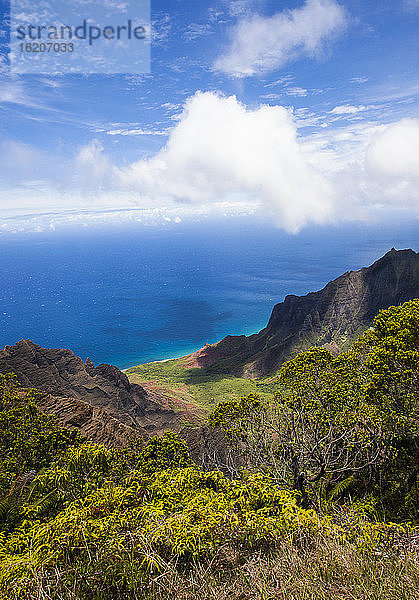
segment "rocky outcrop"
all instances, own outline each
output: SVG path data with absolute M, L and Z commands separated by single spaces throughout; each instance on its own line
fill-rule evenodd
M 49 399 L 42 408 L 47 412 L 56 415 L 62 424 L 78 427 L 93 439 L 100 442 L 111 436 L 111 430 L 122 432 L 123 428 L 127 427 L 148 435 L 170 430 L 179 430 L 182 426 L 182 413 L 171 410 L 167 405 L 167 400 L 137 384 L 131 384 L 126 375 L 114 366 L 102 364 L 95 367 L 90 358 L 85 362 L 68 350 L 42 348 L 29 340 L 22 340 L 13 346 L 7 346 L 0 353 L 0 373 L 14 372 L 22 386 L 35 388 L 46 393 Z
M 380 309 L 399 304 L 419 296 L 419 254 L 411 250 L 392 250 L 370 266 L 357 271 L 350 271 L 327 284 L 322 290 L 302 296 L 288 295 L 283 302 L 274 306 L 268 325 L 257 334 L 250 336 L 228 336 L 216 344 L 203 348 L 195 359 L 196 364 L 213 372 L 223 372 L 249 377 L 263 376 L 278 369 L 283 362 L 300 351 L 314 345 L 325 345 L 335 351 L 344 350 L 354 338 L 371 325 L 373 319 Z

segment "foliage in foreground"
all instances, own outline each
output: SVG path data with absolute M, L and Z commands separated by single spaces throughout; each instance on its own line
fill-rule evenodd
M 0 443 L 2 476 L 0 480 L 0 597 L 12 600 L 74 600 L 231 598 L 241 600 L 278 598 L 297 599 L 409 599 L 417 598 L 419 533 L 414 523 L 417 508 L 418 434 L 419 300 L 379 313 L 372 330 L 366 333 L 349 352 L 336 358 L 323 349 L 312 349 L 284 365 L 275 397 L 269 401 L 253 396 L 221 404 L 210 417 L 214 427 L 221 427 L 239 460 L 231 478 L 217 470 L 201 471 L 191 462 L 185 443 L 172 433 L 126 449 L 114 449 L 86 442 L 78 434 L 59 428 L 53 419 L 36 410 L 36 392 L 20 392 L 12 376 L 0 376 Z M 400 524 L 387 522 L 389 515 Z
M 330 502 L 345 498 L 364 498 L 368 496 L 381 518 L 418 520 L 419 501 L 419 299 L 383 311 L 376 317 L 373 328 L 365 333 L 349 351 L 335 357 L 325 348 L 312 348 L 283 365 L 279 378 L 279 390 L 274 398 L 267 402 L 256 396 L 220 403 L 210 417 L 212 425 L 223 430 L 232 449 L 232 455 L 240 458 L 231 469 L 233 473 L 242 466 L 268 474 L 280 486 L 299 491 L 305 505 L 314 505 L 324 510 Z
M 279 489 L 263 474 L 249 474 L 235 480 L 228 480 L 220 472 L 200 472 L 194 467 L 167 469 L 151 474 L 135 469 L 119 480 L 119 467 L 112 450 L 87 445 L 65 452 L 59 467 L 70 474 L 78 473 L 85 482 L 103 478 L 105 472 L 109 480 L 94 490 L 79 497 L 58 507 L 38 502 L 50 488 L 53 475 L 61 473 L 55 465 L 45 472 L 35 492 L 20 507 L 22 521 L 0 537 L 0 589 L 6 597 L 28 599 L 42 597 L 58 599 L 136 598 L 145 597 L 151 588 L 161 589 L 174 578 L 185 581 L 206 564 L 215 577 L 218 569 L 240 569 L 260 556 L 266 562 L 270 556 L 283 560 L 284 547 L 290 554 L 297 547 L 309 557 L 320 538 L 356 556 L 374 571 L 381 552 L 391 557 L 387 562 L 408 570 L 405 576 L 414 577 L 414 560 L 407 558 L 408 569 L 394 551 L 414 545 L 415 533 L 410 527 L 367 522 L 355 507 L 335 517 L 318 515 L 314 510 L 301 508 L 296 493 Z M 329 564 L 317 576 L 334 579 L 337 567 Z M 73 484 L 70 476 L 61 480 L 62 493 L 73 493 Z M 168 446 L 178 442 L 168 435 Z M 175 589 L 171 589 L 170 597 L 175 597 Z M 184 452 L 180 443 L 180 456 Z

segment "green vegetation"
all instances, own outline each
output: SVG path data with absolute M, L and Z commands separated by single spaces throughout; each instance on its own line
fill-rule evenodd
M 414 600 L 419 592 L 418 474 L 419 470 L 419 299 L 381 312 L 370 329 L 345 353 L 336 358 L 322 348 L 314 348 L 283 365 L 274 395 L 250 395 L 220 402 L 208 420 L 214 428 L 222 431 L 236 463 L 229 470 L 202 471 L 192 462 L 185 443 L 172 432 L 145 442 L 133 441 L 129 448 L 115 449 L 87 442 L 77 434 L 59 428 L 53 419 L 37 412 L 35 391 L 20 390 L 12 376 L 0 376 L 0 457 L 2 464 L 0 511 L 0 597 L 9 600 L 164 600 L 220 599 L 249 600 L 287 599 L 300 600 Z
M 267 402 L 255 396 L 220 403 L 210 417 L 211 424 L 222 429 L 236 452 L 238 469 L 244 464 L 249 469 L 266 473 L 279 485 L 298 490 L 304 503 L 324 509 L 327 501 L 340 497 L 363 497 L 369 494 L 373 500 L 376 515 L 382 518 L 418 520 L 419 498 L 418 480 L 419 464 L 419 300 L 414 300 L 396 308 L 381 311 L 374 321 L 374 327 L 363 335 L 348 352 L 335 357 L 323 348 L 312 348 L 284 364 L 280 372 L 277 394 Z
M 255 394 L 267 399 L 272 396 L 276 388 L 271 378 L 267 380 L 246 379 L 223 374 L 212 373 L 198 367 L 191 368 L 185 358 L 144 364 L 129 369 L 125 372 L 131 381 L 147 387 L 151 386 L 162 393 L 173 398 L 173 405 L 175 409 L 178 402 L 181 407 L 183 402 L 191 403 L 204 410 L 211 410 L 221 401 L 227 399 L 237 399 L 250 394 Z

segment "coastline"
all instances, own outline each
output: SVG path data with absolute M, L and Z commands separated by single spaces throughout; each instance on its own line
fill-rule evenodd
M 176 357 L 158 360 L 151 361 L 144 363 L 139 363 L 138 365 L 134 365 L 125 369 L 121 369 L 120 368 L 121 372 L 125 372 L 136 366 L 141 365 L 145 365 L 158 363 L 162 363 L 167 362 L 172 360 L 176 360 L 180 358 L 184 358 L 184 356 L 178 356 L 180 357 Z

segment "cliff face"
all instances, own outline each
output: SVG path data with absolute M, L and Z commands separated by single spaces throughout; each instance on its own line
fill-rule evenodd
M 53 349 L 44 349 L 29 340 L 22 340 L 13 346 L 6 346 L 4 350 L 0 350 L 0 373 L 14 372 L 22 386 L 35 388 L 46 393 L 40 407 L 48 413 L 55 414 L 63 425 L 76 427 L 97 441 L 105 441 L 113 436 L 122 437 L 136 431 L 144 435 L 158 433 L 168 430 L 178 430 L 181 426 L 181 414 L 175 412 L 169 408 L 167 399 L 146 390 L 139 385 L 130 383 L 126 375 L 114 366 L 103 364 L 95 367 L 91 360 L 83 361 L 69 350 Z
M 392 250 L 370 266 L 357 271 L 350 271 L 327 284 L 322 290 L 302 296 L 288 295 L 282 303 L 275 305 L 267 326 L 257 334 L 250 336 L 228 336 L 216 344 L 203 349 L 197 359 L 198 364 L 215 372 L 226 372 L 247 377 L 255 377 L 267 374 L 279 368 L 282 363 L 296 353 L 313 345 L 327 345 L 332 350 L 342 350 L 355 337 L 369 326 L 380 309 L 399 304 L 419 296 L 419 254 L 411 250 Z

